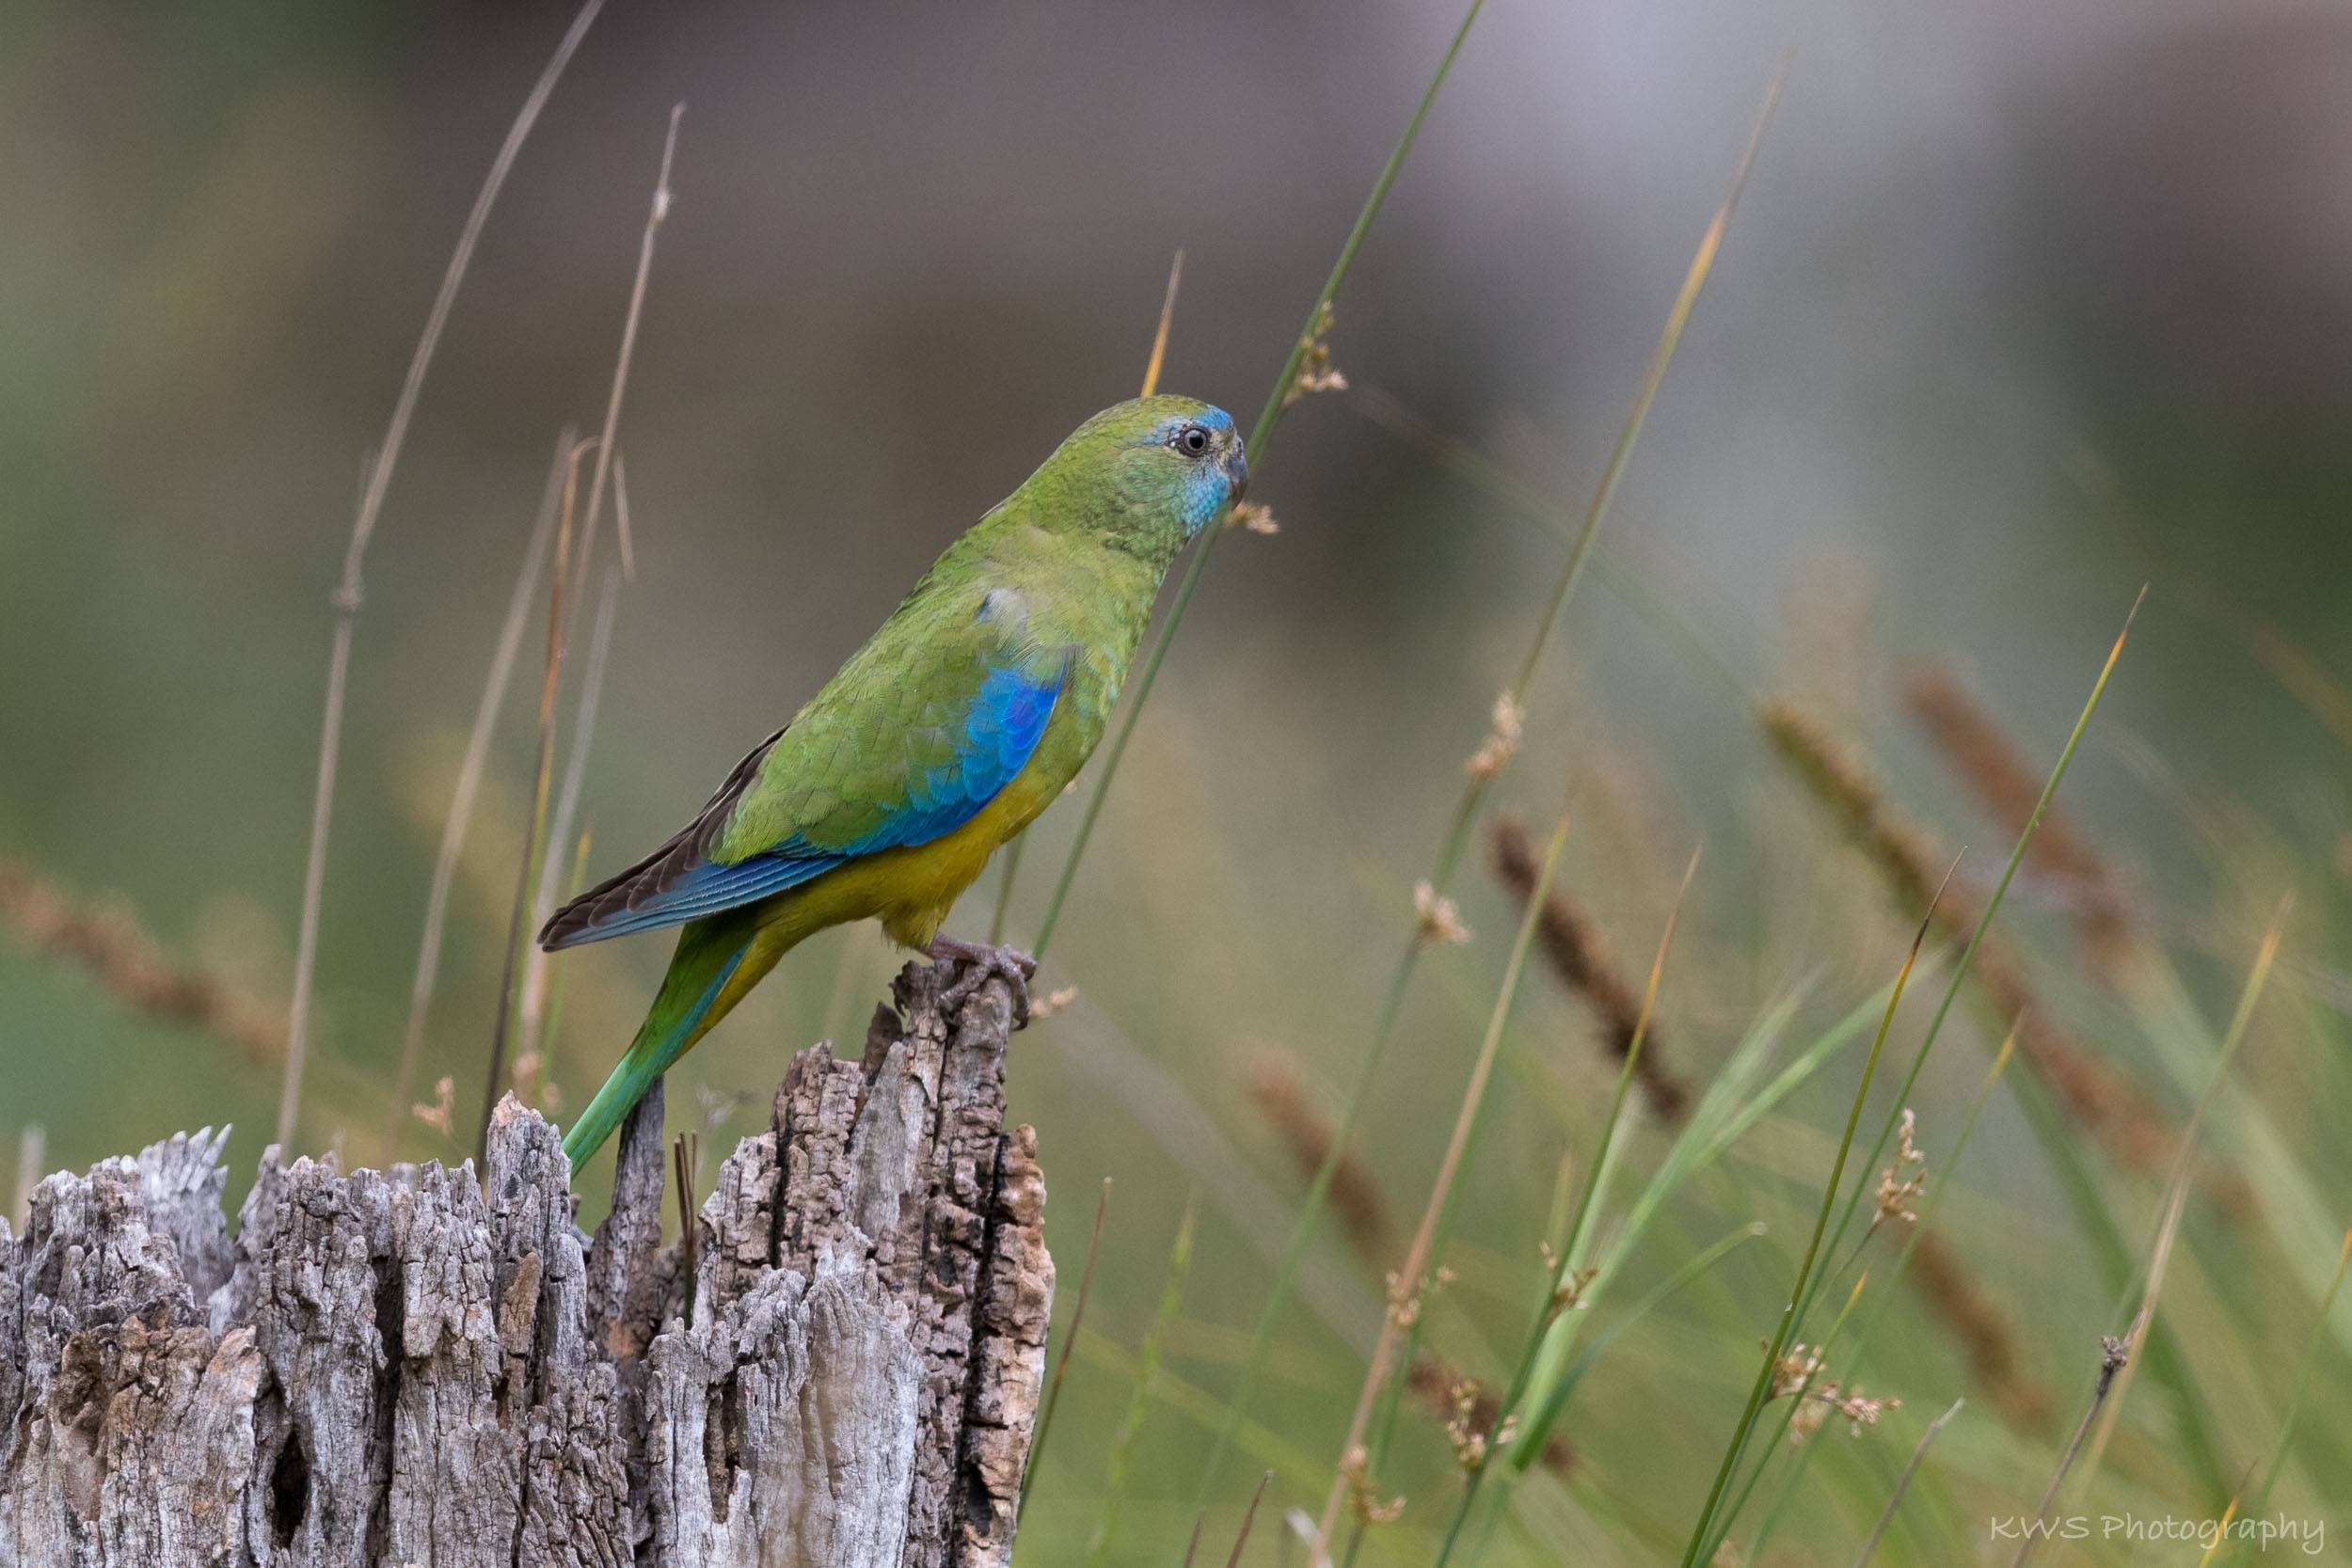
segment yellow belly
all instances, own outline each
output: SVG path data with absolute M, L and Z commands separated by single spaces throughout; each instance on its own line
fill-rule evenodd
M 1031 764 L 964 824 L 934 840 L 860 857 L 785 896 L 782 923 L 794 928 L 786 947 L 817 930 L 859 919 L 880 918 L 889 938 L 915 949 L 928 946 L 958 897 L 978 878 L 993 852 L 1033 820 L 1060 791 L 1062 783 Z
M 822 929 L 868 918 L 879 918 L 891 940 L 914 949 L 928 947 L 958 897 L 977 879 L 994 851 L 1027 825 L 1059 795 L 1067 780 L 1036 758 L 975 816 L 954 831 L 928 842 L 863 856 L 756 907 L 717 919 L 747 917 L 757 922 L 755 930 L 691 1038 L 697 1039 L 723 1017 L 797 943 Z

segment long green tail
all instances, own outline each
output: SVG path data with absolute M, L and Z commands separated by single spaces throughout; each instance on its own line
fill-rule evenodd
M 723 916 L 685 927 L 660 990 L 631 1046 L 564 1138 L 563 1148 L 575 1172 L 596 1152 L 652 1085 L 717 1019 L 712 1007 L 758 933 L 747 922 Z

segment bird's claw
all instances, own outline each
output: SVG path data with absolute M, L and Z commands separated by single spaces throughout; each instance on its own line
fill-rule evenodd
M 1030 1016 L 1028 983 L 1037 967 L 1035 958 L 1010 946 L 966 942 L 944 936 L 933 939 L 926 951 L 935 963 L 955 963 L 964 971 L 941 995 L 942 1011 L 951 1012 L 993 974 L 1006 980 L 1011 997 L 1013 1028 L 1026 1028 Z

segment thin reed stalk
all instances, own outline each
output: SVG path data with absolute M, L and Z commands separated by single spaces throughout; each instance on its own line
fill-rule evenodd
M 1225 1567 L 1237 1568 L 1245 1546 L 1251 1531 L 1258 1507 L 1273 1478 L 1273 1471 L 1269 1468 L 1263 1473 L 1260 1483 L 1253 1493 Z
M 1898 1007 L 1933 919 L 1933 901 L 1928 916 L 1922 920 L 1899 970 L 1860 1078 L 1806 1252 L 1743 1412 L 1726 1449 L 1682 1560 L 1683 1568 L 1701 1560 L 1702 1544 L 1709 1540 L 1715 1513 L 1770 1391 L 1775 1370 L 1796 1327 L 1840 1187 L 1864 1105 Z
M 1146 399 L 1154 395 L 1159 381 L 1172 324 L 1172 315 L 1180 289 L 1184 252 L 1181 246 L 1175 253 L 1166 289 L 1163 303 L 1138 395 Z M 1013 890 L 1028 830 L 1024 827 L 1007 847 L 988 939 L 992 946 L 1002 942 Z
M 433 999 L 454 879 L 496 729 L 553 531 L 570 454 L 578 437 L 568 427 L 559 435 L 524 560 L 512 593 L 457 777 L 436 860 L 400 1059 L 390 1095 L 384 1157 L 389 1163 L 408 1113 L 409 1100 Z
M 671 179 L 679 124 L 686 104 L 678 102 L 671 110 L 660 168 L 641 242 L 641 246 L 596 451 L 596 462 L 591 477 L 587 512 L 581 529 L 581 541 L 570 591 L 575 603 L 584 598 L 605 490 L 616 457 L 617 428 L 647 291 L 657 237 L 674 204 Z
M 1083 1323 L 1101 1239 L 1112 1181 L 1107 1176 L 1103 1179 L 1088 1250 L 1073 1310 L 1026 1456 L 1016 1505 L 1016 1529 L 1025 1512 L 1030 1490 L 1048 1440 L 1073 1352 Z
M 606 571 L 573 726 L 571 746 L 554 815 L 545 840 L 550 847 L 568 843 L 583 789 L 586 763 L 594 736 L 624 576 L 623 568 L 612 566 Z M 532 941 L 526 948 L 517 1039 L 517 1053 L 540 1051 L 546 1042 L 542 1032 L 553 957 Z M 554 912 L 565 869 L 562 856 L 551 853 L 544 856 L 529 924 L 533 932 Z
M 616 446 L 617 429 L 648 288 L 658 235 L 674 203 L 671 181 L 683 103 L 671 109 L 655 190 L 652 195 L 612 379 L 569 593 L 573 604 L 584 601 L 606 487 L 615 474 L 624 474 Z M 599 612 L 596 641 L 574 715 L 572 747 L 554 819 L 545 837 L 548 844 L 567 843 L 581 791 L 611 628 L 610 609 Z M 533 941 L 524 952 L 519 1051 L 534 1050 L 549 958 Z M 554 911 L 561 863 L 552 855 L 544 862 L 530 908 L 529 928 L 535 932 Z M 625 484 L 615 484 L 615 505 L 622 555 L 622 571 L 608 581 L 605 593 L 608 607 L 614 601 L 621 579 L 634 578 L 634 548 L 626 508 Z
M 1108 1458 L 1104 1511 L 1089 1543 L 1086 1561 L 1092 1568 L 1104 1561 L 1110 1548 L 1135 1444 L 1147 1417 L 1165 1337 L 1180 1307 L 1184 1279 L 1190 1262 L 1200 1197 L 1199 1186 L 1193 1187 L 1170 1251 L 1160 1299 L 1152 1323 L 1138 1350 L 1137 1368 L 1131 1401 L 1113 1440 Z
M 1924 1460 L 1928 1449 L 1946 1424 L 1955 1417 L 1963 1406 L 1965 1400 L 1957 1400 L 1944 1413 L 1929 1424 L 1917 1445 L 1910 1461 L 1892 1492 L 1879 1520 L 1855 1559 L 1854 1568 L 1865 1568 L 1893 1519 L 1911 1482 Z
M 361 564 L 427 372 L 492 207 L 521 149 L 562 73 L 602 7 L 604 0 L 585 0 L 509 128 L 460 233 L 397 398 L 382 444 L 369 463 L 339 586 L 331 599 L 337 617 L 329 667 L 277 1133 L 278 1146 L 290 1151 L 300 1101 L 324 895 L 324 878 L 351 646 L 362 593 Z
M 1520 980 L 1568 829 L 1569 817 L 1564 811 L 1549 835 L 1527 906 L 1427 1203 L 1401 1270 L 1393 1275 L 1388 1310 L 1341 1451 L 1343 1456 L 1362 1447 L 1376 1405 L 1390 1386 L 1394 1367 L 1411 1365 L 1433 1280 L 1429 1270 L 1441 1255 L 1451 1228 L 1454 1183 L 1468 1157 L 1482 1119 L 1493 1064 L 1517 1000 Z M 1319 1522 L 1312 1554 L 1319 1559 L 1327 1553 L 1350 1485 L 1345 1465 L 1337 1465 Z M 1392 1422 L 1397 1400 L 1390 1394 L 1387 1415 Z M 1365 1471 L 1366 1480 L 1377 1480 L 1376 1460 Z
M 19 1137 L 14 1186 L 8 1215 L 11 1225 L 21 1235 L 27 1224 L 32 1192 L 40 1180 L 46 1159 L 46 1135 L 43 1124 L 29 1121 L 22 1129 Z
M 476 1150 L 477 1161 L 485 1161 L 490 1119 L 498 1100 L 516 1006 L 516 985 L 521 947 L 529 937 L 528 915 L 532 884 L 545 848 L 557 700 L 565 638 L 566 579 L 573 535 L 580 446 L 576 444 L 568 455 L 550 589 L 550 603 L 538 721 L 532 813 L 514 892 Z
M 1783 75 L 1775 69 L 1728 191 L 1713 214 L 1675 299 L 1620 434 L 1507 695 L 1509 712 L 1521 713 L 1542 655 L 1577 583 L 1665 372 L 1677 348 L 1756 161 Z M 1399 956 L 1375 1017 L 1370 1040 L 1351 1080 L 1330 1148 L 1301 1207 L 1281 1265 L 1260 1314 L 1252 1343 L 1232 1406 L 1236 1420 L 1245 1410 L 1296 1267 L 1312 1239 L 1341 1153 L 1347 1144 L 1393 1029 L 1423 944 L 1417 932 Z M 1507 749 L 1489 745 L 1473 757 L 1467 783 L 1448 825 L 1429 883 L 1436 897 L 1444 897 L 1459 864 L 1480 806 L 1509 760 Z M 1205 1499 L 1230 1442 L 1221 1433 L 1204 1466 L 1195 1501 Z
M 1404 132 L 1376 180 L 1275 383 L 1246 444 L 1246 457 L 1253 472 L 1260 467 L 1276 424 L 1300 390 L 1300 372 L 1328 324 L 1330 308 L 1485 1 L 1472 0 Z M 1042 957 L 1131 736 L 1214 547 L 1225 530 L 1213 522 L 1200 539 L 1130 699 L 1055 887 L 1035 944 L 1035 955 Z

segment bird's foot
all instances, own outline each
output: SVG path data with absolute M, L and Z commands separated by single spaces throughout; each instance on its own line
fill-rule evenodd
M 955 963 L 964 971 L 941 995 L 943 1011 L 951 1012 L 993 974 L 1003 977 L 1011 993 L 1013 1027 L 1025 1028 L 1029 1021 L 1030 1009 L 1027 983 L 1037 967 L 1035 958 L 1009 946 L 967 942 L 938 935 L 925 951 L 937 963 Z

